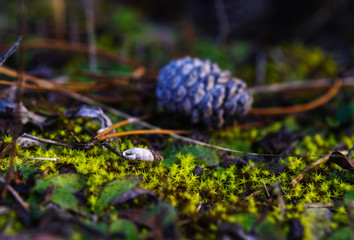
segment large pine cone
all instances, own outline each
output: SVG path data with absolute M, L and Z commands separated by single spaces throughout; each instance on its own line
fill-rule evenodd
M 212 63 L 208 60 L 201 60 L 197 58 L 186 57 L 172 61 L 160 70 L 156 92 L 158 99 L 158 103 L 168 111 L 179 113 L 190 117 L 192 124 L 202 123 L 209 128 L 219 128 L 225 126 L 236 124 L 238 118 L 246 114 L 252 106 L 252 96 L 246 89 L 246 85 L 242 80 L 232 77 L 229 71 L 222 71 L 216 63 Z

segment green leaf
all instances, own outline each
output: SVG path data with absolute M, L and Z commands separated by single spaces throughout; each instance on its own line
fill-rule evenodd
M 151 218 L 153 217 L 157 217 L 163 226 L 172 225 L 174 225 L 178 219 L 177 213 L 174 207 L 167 202 L 162 201 L 157 205 L 152 205 L 142 217 L 144 221 L 146 221 Z
M 123 219 L 118 219 L 111 224 L 109 228 L 109 233 L 112 234 L 119 234 L 124 235 L 125 238 L 124 239 L 130 240 L 134 240 L 138 238 L 137 229 L 136 227 L 131 221 Z
M 257 224 L 256 231 L 259 237 L 260 240 L 265 239 L 280 240 L 284 240 L 286 239 L 286 235 L 281 228 L 280 228 L 274 224 L 266 220 L 265 220 L 258 225 Z
M 76 211 L 82 213 L 87 211 L 86 209 L 78 205 L 78 201 L 73 194 L 78 191 L 83 189 L 85 187 L 86 181 L 84 177 L 78 174 L 70 173 L 65 174 L 61 174 L 45 180 L 40 179 L 36 181 L 36 185 L 31 191 L 30 198 L 29 196 L 28 202 L 35 204 L 40 204 L 43 200 L 45 193 L 46 189 L 50 186 L 54 186 L 56 187 L 52 195 L 50 200 L 64 209 Z
M 22 175 L 23 173 L 23 178 L 26 179 L 28 178 L 30 174 L 36 172 L 37 170 L 37 168 L 32 165 L 28 164 L 20 164 L 22 165 L 18 165 L 14 166 L 14 171 L 21 171 Z
M 84 188 L 86 183 L 86 181 L 84 177 L 78 174 L 70 173 L 66 173 L 68 174 L 62 174 L 54 177 L 49 181 L 54 185 L 58 187 L 64 187 L 67 192 L 74 193 Z
M 202 146 L 196 145 L 198 146 L 187 146 L 179 147 L 171 146 L 166 149 L 162 154 L 164 156 L 164 160 L 163 163 L 164 163 L 166 167 L 171 167 L 175 162 L 176 164 L 177 160 L 176 155 L 179 154 L 186 155 L 189 153 L 193 155 L 197 161 L 196 165 L 197 164 L 201 164 L 204 163 L 208 166 L 214 166 L 219 164 L 219 159 L 216 153 L 210 149 Z
M 37 180 L 36 185 L 33 189 L 33 190 L 38 191 L 42 191 L 44 192 L 47 187 L 50 186 L 55 186 L 61 188 L 65 188 L 66 191 L 70 193 L 74 193 L 84 188 L 86 183 L 86 181 L 84 177 L 78 174 L 72 173 L 68 173 L 64 174 L 61 174 L 45 180 Z
M 61 188 L 56 188 L 54 191 L 52 196 L 51 197 L 51 201 L 59 206 L 63 209 L 75 211 L 81 213 L 88 213 L 88 211 L 85 207 L 81 206 L 79 206 L 79 202 L 77 198 L 71 193 L 66 190 L 67 189 Z
M 133 189 L 143 181 L 143 178 L 139 176 L 134 175 L 130 175 L 130 176 L 121 177 L 114 180 L 109 183 L 102 189 L 98 202 L 99 207 L 97 211 L 100 211 L 104 209 L 109 206 L 110 203 L 116 198 L 127 191 Z
M 247 232 L 249 232 L 251 229 L 256 220 L 256 218 L 254 215 L 246 213 L 240 213 L 231 216 L 231 220 L 233 223 L 237 223 L 241 225 L 243 229 Z
M 346 227 L 342 228 L 333 233 L 328 239 L 329 240 L 342 240 L 353 239 L 354 235 L 354 230 L 349 227 Z
M 62 174 L 58 175 L 46 180 L 38 179 L 35 186 L 32 190 L 33 191 L 43 194 L 47 187 L 51 186 L 55 186 L 58 188 L 65 188 L 66 191 L 70 193 L 74 193 L 84 188 L 86 183 L 86 181 L 84 177 L 78 174 L 70 173 L 66 173 L 68 174 Z

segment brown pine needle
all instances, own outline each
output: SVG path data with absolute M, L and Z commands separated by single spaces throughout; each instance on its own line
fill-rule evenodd
M 88 82 L 67 82 L 69 83 L 59 84 L 62 89 L 78 92 L 84 92 L 91 91 L 94 89 L 95 91 L 105 89 L 110 85 L 107 83 Z
M 56 87 L 46 86 L 42 86 L 33 84 L 21 83 L 21 87 L 29 89 L 42 90 L 60 90 Z M 0 80 L 0 85 L 16 86 L 19 85 L 15 82 L 12 82 L 4 80 Z
M 287 107 L 279 108 L 252 108 L 249 113 L 253 114 L 266 115 L 280 115 L 289 114 L 307 111 L 311 110 L 320 106 L 324 104 L 334 97 L 339 91 L 342 85 L 342 81 L 338 79 L 337 79 L 333 85 L 327 93 L 316 99 L 310 102 L 304 104 Z
M 22 78 L 26 80 L 24 81 L 35 83 L 39 85 L 34 85 L 26 84 L 22 85 L 24 88 L 33 89 L 64 91 L 85 92 L 93 91 L 91 89 L 98 90 L 105 89 L 112 85 L 124 85 L 124 82 L 119 82 L 119 80 L 111 82 L 98 83 L 94 81 L 92 82 L 72 82 L 64 83 L 60 84 L 52 81 L 36 77 L 26 74 L 21 74 L 14 70 L 8 67 L 0 66 L 0 73 L 15 78 Z M 0 85 L 15 85 L 17 84 L 9 81 L 0 80 Z M 133 92 L 137 90 L 134 89 L 127 89 Z
M 103 89 L 107 87 L 107 83 L 101 83 L 99 84 L 95 82 L 84 82 L 86 83 L 78 82 L 73 82 L 61 84 L 58 84 L 49 80 L 47 80 L 39 78 L 26 74 L 21 74 L 14 70 L 13 69 L 2 66 L 0 68 L 0 73 L 15 78 L 19 78 L 23 77 L 26 81 L 39 84 L 40 85 L 37 85 L 23 84 L 23 87 L 32 89 L 55 90 L 61 91 L 59 90 L 75 91 L 79 92 L 80 91 L 89 91 L 93 89 L 98 90 Z M 1 80 L 0 84 L 7 85 L 15 85 L 15 83 L 10 82 Z
M 51 87 L 58 85 L 54 83 L 49 81 L 26 74 L 21 74 L 15 70 L 2 66 L 0 66 L 0 73 L 1 73 L 8 76 L 16 78 L 22 78 L 26 81 L 27 81 L 40 84 L 44 87 L 50 86 Z M 43 86 L 44 85 L 46 86 Z
M 185 130 L 178 130 L 160 129 L 152 129 L 148 130 L 134 130 L 130 131 L 122 132 L 111 134 L 106 135 L 98 139 L 101 141 L 104 140 L 108 138 L 125 136 L 132 135 L 152 134 L 185 134 L 190 133 L 193 131 Z
M 142 120 L 144 120 L 150 117 L 152 115 L 144 115 L 146 116 L 136 117 L 130 118 L 122 121 L 115 124 L 110 127 L 109 127 L 94 137 L 97 139 L 100 139 L 106 134 L 113 130 L 126 125 L 132 123 Z
M 76 86 L 74 85 L 80 82 L 72 82 L 69 84 L 60 84 L 51 86 L 50 84 L 52 83 L 48 82 L 48 84 L 43 85 L 41 82 L 40 85 L 26 83 L 22 83 L 22 85 L 21 85 L 23 88 L 39 90 L 61 91 L 65 91 L 84 92 L 88 92 L 93 90 L 91 89 L 98 90 L 105 89 L 107 88 L 107 84 L 97 84 L 93 82 L 88 82 L 86 86 L 79 84 Z M 0 85 L 16 86 L 17 84 L 18 83 L 4 80 L 0 80 Z M 1 68 L 0 71 L 1 73 Z

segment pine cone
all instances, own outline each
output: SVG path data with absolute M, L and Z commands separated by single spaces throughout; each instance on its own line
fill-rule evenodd
M 246 85 L 242 80 L 232 77 L 229 71 L 222 71 L 216 63 L 212 63 L 208 60 L 201 60 L 197 58 L 186 57 L 172 61 L 160 70 L 156 92 L 158 99 L 158 103 L 168 111 L 179 113 L 190 117 L 192 124 L 202 123 L 209 128 L 219 128 L 225 126 L 236 124 L 238 118 L 246 114 L 252 106 L 252 96 L 246 89 Z

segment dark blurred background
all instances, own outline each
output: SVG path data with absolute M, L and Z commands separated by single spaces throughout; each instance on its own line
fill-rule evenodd
M 0 5 L 0 27 L 2 51 L 10 44 L 14 42 L 20 31 L 24 36 L 24 42 L 36 39 L 58 39 L 73 43 L 77 42 L 97 45 L 118 53 L 124 57 L 133 57 L 146 66 L 158 69 L 171 59 L 187 55 L 210 59 L 220 64 L 222 68 L 227 69 L 250 84 L 258 84 L 318 78 L 329 78 L 341 75 L 347 76 L 353 74 L 354 38 L 354 1 L 344 0 L 311 1 L 251 0 L 247 1 L 237 0 L 173 0 L 169 1 L 159 0 L 124 0 L 106 1 L 84 0 L 79 1 L 57 0 L 41 0 L 23 1 L 1 0 Z M 79 69 L 90 69 L 88 59 L 76 57 L 74 61 L 70 61 L 71 55 L 53 56 L 42 50 L 32 51 L 26 55 L 25 69 L 30 70 L 46 67 L 61 73 Z M 98 69 L 109 71 L 129 71 L 117 63 L 115 64 L 98 61 Z M 15 55 L 6 63 L 14 67 L 18 63 Z

